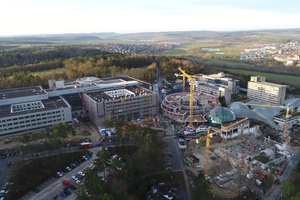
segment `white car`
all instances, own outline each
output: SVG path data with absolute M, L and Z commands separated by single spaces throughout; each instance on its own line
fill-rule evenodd
M 78 181 L 78 179 L 75 175 L 71 177 L 74 181 Z
M 89 167 L 90 169 L 94 169 L 95 168 L 95 164 L 91 163 Z
M 56 175 L 58 177 L 62 177 L 63 175 L 63 173 L 61 172 L 57 172 Z
M 84 175 L 86 174 L 81 171 L 80 171 L 77 173 L 83 177 L 86 176 Z
M 66 171 L 71 171 L 72 169 L 72 167 L 71 169 L 68 165 L 66 168 Z

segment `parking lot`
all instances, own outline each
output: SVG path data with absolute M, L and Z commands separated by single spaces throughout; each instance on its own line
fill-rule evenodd
M 38 191 L 34 192 L 34 191 L 29 192 L 27 195 L 23 196 L 20 200 L 52 200 L 54 199 L 59 200 L 64 199 L 68 200 L 75 199 L 75 193 L 76 189 L 82 180 L 84 176 L 84 169 L 87 169 L 93 162 L 96 157 L 96 153 L 99 149 L 100 148 L 96 148 L 92 149 L 93 154 L 92 157 L 82 162 L 77 166 L 67 172 L 61 172 L 63 176 L 61 176 L 57 174 L 57 177 L 54 177 L 46 182 L 39 186 L 38 187 Z M 74 177 L 78 178 L 77 179 L 76 181 Z M 64 190 L 68 190 L 65 193 Z M 65 183 L 68 182 L 68 184 Z

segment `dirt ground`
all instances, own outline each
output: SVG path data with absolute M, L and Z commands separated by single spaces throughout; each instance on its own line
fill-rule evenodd
M 185 157 L 187 157 L 191 162 L 190 156 L 195 155 L 198 159 L 199 157 L 199 162 L 189 164 L 191 165 L 186 167 L 187 170 L 192 172 L 196 177 L 200 171 L 204 172 L 205 158 L 205 150 L 206 152 L 205 142 L 199 143 L 201 144 L 197 144 L 194 142 L 190 142 L 188 143 L 187 148 L 184 153 Z M 232 166 L 231 165 L 220 158 L 213 153 L 214 147 L 214 145 L 215 147 L 217 142 L 215 142 L 213 146 L 212 144 L 210 150 L 209 168 L 208 172 L 209 176 L 211 179 L 219 175 L 227 172 L 228 171 L 232 170 Z M 224 199 L 231 199 L 237 197 L 239 194 L 238 189 L 235 188 L 237 187 L 233 187 L 229 189 L 225 189 L 220 187 L 212 181 L 212 191 L 215 196 Z

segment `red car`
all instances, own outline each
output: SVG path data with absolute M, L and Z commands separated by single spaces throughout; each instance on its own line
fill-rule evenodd
M 69 181 L 67 180 L 63 180 L 62 183 L 63 185 L 68 187 L 69 185 Z

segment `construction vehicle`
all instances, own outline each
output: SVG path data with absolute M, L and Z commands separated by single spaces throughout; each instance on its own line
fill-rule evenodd
M 285 121 L 284 124 L 282 138 L 282 143 L 284 143 L 288 142 L 287 139 L 288 139 L 287 130 L 288 121 L 289 113 L 292 109 L 292 107 L 290 106 L 273 105 L 265 104 L 257 104 L 243 103 L 248 106 L 264 107 L 277 108 L 281 108 L 286 109 Z
M 208 176 L 209 164 L 209 158 L 210 140 L 211 136 L 212 136 L 225 130 L 232 127 L 237 125 L 243 122 L 248 120 L 248 118 L 244 118 L 231 124 L 213 132 L 211 132 L 211 129 L 208 129 L 206 135 L 199 138 L 196 141 L 197 144 L 201 142 L 202 141 L 206 140 L 206 141 L 205 164 L 204 168 L 206 178 Z

